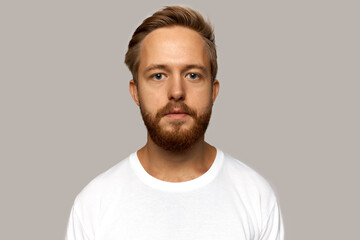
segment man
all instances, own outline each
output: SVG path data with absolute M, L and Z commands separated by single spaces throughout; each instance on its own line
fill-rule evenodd
M 72 240 L 169 239 L 225 240 L 230 239 L 254 239 L 283 240 L 283 227 L 279 208 L 274 194 L 268 183 L 254 171 L 242 163 L 205 142 L 204 136 L 215 100 L 219 90 L 219 83 L 216 79 L 217 65 L 213 30 L 200 14 L 191 9 L 179 7 L 166 7 L 145 20 L 136 30 L 130 42 L 125 61 L 132 73 L 133 78 L 130 82 L 130 92 L 135 102 L 139 107 L 148 132 L 147 142 L 145 146 L 93 180 L 77 197 L 73 206 L 68 226 L 67 239 Z

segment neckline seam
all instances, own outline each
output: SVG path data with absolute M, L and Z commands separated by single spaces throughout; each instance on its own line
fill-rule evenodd
M 214 160 L 212 164 L 209 169 L 205 173 L 198 177 L 187 181 L 179 182 L 170 182 L 158 179 L 152 176 L 148 173 L 146 171 L 143 167 L 137 156 L 137 151 L 130 155 L 130 164 L 134 173 L 141 182 L 150 187 L 167 192 L 185 192 L 190 191 L 201 188 L 211 183 L 215 179 L 223 164 L 224 154 L 220 149 L 216 148 L 217 152 Z

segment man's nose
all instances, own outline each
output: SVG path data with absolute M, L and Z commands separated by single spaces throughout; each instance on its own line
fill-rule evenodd
M 185 99 L 185 90 L 184 79 L 179 75 L 175 76 L 173 76 L 168 83 L 169 83 L 169 90 L 168 94 L 169 100 L 180 101 Z

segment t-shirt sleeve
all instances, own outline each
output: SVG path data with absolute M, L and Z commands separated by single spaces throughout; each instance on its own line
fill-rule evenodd
M 84 225 L 81 218 L 78 215 L 76 211 L 75 206 L 73 206 L 68 223 L 67 230 L 65 238 L 65 240 L 93 240 L 93 238 L 91 238 Z
M 275 203 L 269 215 L 269 216 L 263 225 L 263 229 L 261 235 L 260 240 L 284 240 L 284 231 L 282 218 L 280 210 L 278 205 L 276 201 Z

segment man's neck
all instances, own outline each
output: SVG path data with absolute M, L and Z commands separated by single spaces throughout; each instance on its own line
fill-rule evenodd
M 216 156 L 216 149 L 204 141 L 204 138 L 201 139 L 190 148 L 182 152 L 172 152 L 165 150 L 158 146 L 149 137 L 146 145 L 137 152 L 138 157 L 142 165 L 147 172 L 154 177 L 164 181 L 173 182 L 179 182 L 188 181 L 198 177 L 205 173 L 211 166 Z

